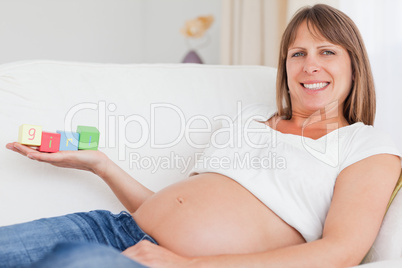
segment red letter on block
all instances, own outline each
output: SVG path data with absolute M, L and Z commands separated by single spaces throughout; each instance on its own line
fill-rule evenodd
M 57 133 L 42 132 L 42 139 L 41 144 L 39 148 L 39 151 L 44 152 L 53 152 L 51 153 L 57 152 L 59 151 L 60 139 L 61 135 Z

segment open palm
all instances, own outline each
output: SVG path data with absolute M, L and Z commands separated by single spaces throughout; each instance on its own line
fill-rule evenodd
M 21 144 L 17 142 L 7 143 L 6 147 L 11 150 L 16 152 L 35 160 L 48 163 L 58 167 L 71 168 L 90 171 L 98 175 L 104 171 L 107 158 L 105 154 L 99 151 L 90 150 L 70 151 L 60 151 L 56 153 L 44 153 L 30 147 Z

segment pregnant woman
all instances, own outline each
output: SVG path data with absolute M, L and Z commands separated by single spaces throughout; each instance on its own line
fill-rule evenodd
M 7 148 L 35 160 L 49 163 L 57 166 L 91 171 L 103 179 L 113 191 L 128 211 L 117 215 L 104 211 L 78 213 L 0 228 L 0 267 L 18 267 L 30 265 L 34 267 L 159 267 L 343 267 L 359 264 L 371 246 L 379 230 L 388 202 L 401 170 L 400 154 L 388 137 L 372 126 L 375 114 L 375 91 L 370 66 L 361 36 L 354 23 L 342 12 L 326 5 L 302 8 L 292 19 L 282 37 L 277 78 L 277 107 L 264 109 L 264 120 L 255 120 L 251 123 L 263 130 L 248 137 L 251 143 L 221 149 L 209 148 L 203 154 L 208 157 L 227 157 L 232 160 L 228 167 L 214 168 L 204 164 L 194 168 L 189 178 L 155 193 L 144 187 L 98 151 L 64 151 L 51 154 L 42 153 L 18 143 L 9 143 Z M 236 156 L 252 156 L 260 159 L 272 152 L 287 160 L 284 168 L 241 167 L 234 165 Z M 312 154 L 304 142 L 321 143 L 326 140 L 326 154 Z

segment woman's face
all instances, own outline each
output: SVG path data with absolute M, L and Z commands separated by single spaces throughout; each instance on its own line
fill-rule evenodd
M 317 38 L 312 35 L 308 29 L 305 21 L 299 28 L 294 43 L 289 46 L 286 64 L 288 84 L 292 105 L 292 113 L 296 112 L 309 115 L 330 104 L 334 105 L 338 101 L 338 107 L 342 108 L 344 102 L 350 91 L 352 84 L 352 72 L 351 61 L 348 52 L 342 47 L 331 43 L 323 38 Z

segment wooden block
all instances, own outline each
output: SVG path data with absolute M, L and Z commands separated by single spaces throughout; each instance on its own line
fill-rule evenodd
M 60 141 L 60 136 L 62 136 L 58 133 L 42 132 L 42 139 L 41 144 L 38 150 L 42 152 L 50 152 L 52 153 L 57 152 L 59 151 Z
M 24 124 L 19 127 L 19 131 L 18 142 L 22 144 L 34 146 L 39 146 L 41 145 L 42 131 L 42 127 L 40 126 L 34 125 Z
M 79 140 L 80 134 L 75 132 L 71 132 L 61 131 L 57 130 L 59 131 L 55 131 L 61 135 L 60 140 L 59 152 L 60 151 L 73 151 L 78 150 Z
M 99 137 L 100 133 L 96 127 L 86 126 L 78 126 L 76 132 L 80 134 L 79 141 L 78 149 L 81 150 L 96 150 L 98 149 Z

